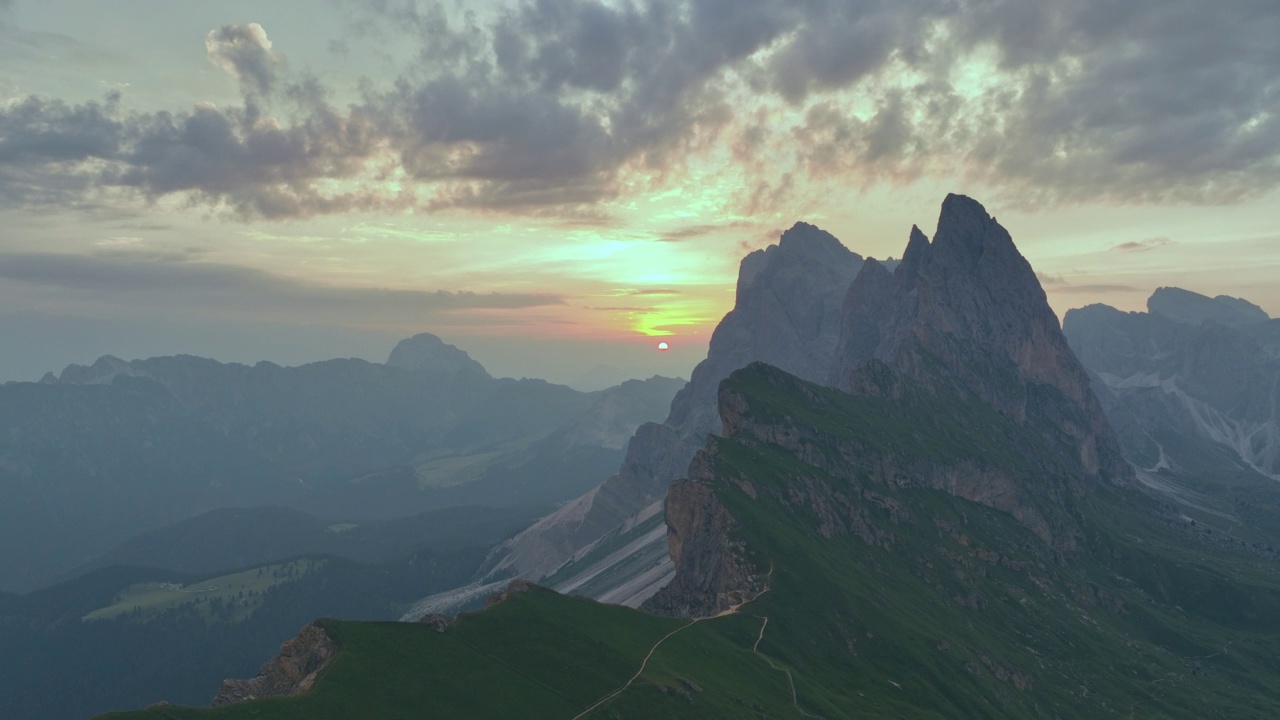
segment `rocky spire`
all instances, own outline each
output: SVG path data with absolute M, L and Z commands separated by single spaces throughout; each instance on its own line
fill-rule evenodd
M 1018 251 L 1009 233 L 974 200 L 951 194 L 944 201 L 932 243 L 914 227 L 903 261 L 891 278 L 868 270 L 852 286 L 845 303 L 840 346 L 829 383 L 846 390 L 863 389 L 857 370 L 872 358 L 883 362 L 899 374 L 927 386 L 971 393 L 1019 423 L 1062 431 L 1074 448 L 1063 461 L 1076 468 L 1067 483 L 1089 478 L 1129 482 L 1133 473 L 1121 456 L 1118 443 L 1091 388 L 1088 375 L 1069 348 L 1032 268 Z

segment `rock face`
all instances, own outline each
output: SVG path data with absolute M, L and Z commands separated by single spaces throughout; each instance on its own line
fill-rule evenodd
M 284 643 L 278 656 L 264 664 L 257 676 L 246 680 L 229 679 L 225 681 L 212 703 L 215 708 L 265 697 L 298 695 L 307 692 L 313 686 L 317 674 L 336 653 L 337 647 L 324 629 L 315 624 L 307 624 L 296 637 Z
M 761 572 L 744 559 L 741 545 L 730 538 L 737 522 L 712 491 L 711 482 L 714 476 L 709 459 L 714 450 L 699 451 L 691 463 L 687 477 L 672 484 L 665 503 L 668 549 L 677 571 L 671 582 L 646 601 L 643 609 L 659 614 L 683 617 L 707 617 L 723 611 L 753 597 L 763 589 L 766 581 Z
M 438 337 L 429 333 L 422 333 L 400 341 L 393 349 L 385 364 L 391 366 L 413 371 L 422 370 L 435 373 L 475 373 L 488 377 L 488 373 L 481 364 L 471 358 L 468 353 L 452 345 L 446 344 Z
M 1280 330 L 1280 321 L 1272 320 L 1248 301 L 1225 297 L 1211 298 L 1175 288 L 1161 288 L 1149 299 L 1149 313 L 1127 313 L 1099 304 L 1067 312 L 1063 328 L 1074 351 L 1093 375 L 1096 390 L 1120 436 L 1126 456 L 1147 471 L 1202 472 L 1210 465 L 1229 472 L 1231 466 L 1280 480 Z
M 936 233 L 931 243 L 914 227 L 903 260 L 892 276 L 878 271 L 865 272 L 849 291 L 840 352 L 830 383 L 843 389 L 852 389 L 849 371 L 870 359 L 878 359 L 900 374 L 923 383 L 956 382 L 1019 423 L 1046 423 L 1063 430 L 1075 440 L 1078 463 L 1089 477 L 1126 480 L 1132 477 L 1083 367 L 1072 353 L 1030 265 L 1017 250 L 1009 234 L 975 200 L 950 194 L 943 203 Z
M 694 368 L 690 383 L 675 397 L 667 424 L 687 436 L 719 432 L 720 420 L 715 406 L 718 384 L 732 372 L 756 361 L 774 365 L 802 378 L 824 383 L 839 341 L 841 310 L 845 295 L 862 266 L 862 257 L 846 249 L 834 236 L 802 221 L 784 233 L 776 245 L 750 253 L 741 263 L 736 305 L 717 327 L 712 337 L 707 359 Z
M 707 434 L 721 431 L 715 396 L 719 383 L 732 372 L 754 361 L 765 361 L 809 380 L 825 381 L 839 340 L 841 308 L 846 293 L 862 265 L 862 258 L 846 249 L 833 236 L 807 223 L 798 223 L 782 235 L 778 244 L 751 253 L 741 262 L 735 307 L 719 324 L 712 337 L 707 359 L 696 367 L 688 384 L 675 396 L 666 422 L 642 425 L 631 440 L 625 460 L 617 475 L 514 538 L 498 567 L 526 577 L 541 577 L 555 570 L 577 550 L 588 545 L 664 497 L 671 481 L 683 474 L 696 451 L 703 446 Z

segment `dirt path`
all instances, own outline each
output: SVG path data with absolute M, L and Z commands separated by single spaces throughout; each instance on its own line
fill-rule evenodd
M 603 697 L 574 717 L 570 720 L 579 720 L 618 696 L 630 687 L 643 673 L 654 652 L 668 639 L 700 622 L 737 614 L 740 607 L 757 599 L 769 591 L 768 581 L 774 571 L 771 563 L 769 572 L 766 577 L 766 587 L 755 596 L 714 615 L 694 619 L 659 639 L 649 650 L 635 674 L 621 687 Z M 794 686 L 792 691 L 794 696 Z
M 660 645 L 668 639 L 701 621 L 712 618 L 698 618 L 672 631 L 657 641 L 651 648 L 636 673 L 621 687 L 601 699 L 571 719 L 572 720 L 579 720 L 618 696 L 626 690 L 642 675 L 649 660 Z
M 763 638 L 764 633 L 769 621 L 768 616 L 752 616 L 763 620 L 756 642 L 751 650 L 758 655 L 775 670 L 785 674 L 792 695 L 793 705 L 800 714 L 808 718 L 814 718 L 817 720 L 826 720 L 821 716 L 812 714 L 807 712 L 799 706 L 797 692 L 795 686 L 793 677 L 790 671 L 779 667 L 767 656 L 759 652 L 758 647 Z

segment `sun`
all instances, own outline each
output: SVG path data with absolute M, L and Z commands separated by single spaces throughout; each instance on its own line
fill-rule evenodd
M 657 347 L 659 351 L 663 352 L 668 351 L 669 347 L 668 343 L 664 342 L 660 342 Z

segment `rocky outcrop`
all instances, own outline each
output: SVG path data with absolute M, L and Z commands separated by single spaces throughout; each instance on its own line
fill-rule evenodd
M 385 364 L 407 370 L 449 374 L 464 373 L 478 374 L 488 377 L 488 373 L 481 364 L 471 358 L 468 353 L 452 345 L 444 343 L 439 337 L 429 333 L 421 333 L 399 342 L 391 352 Z
M 699 453 L 690 464 L 689 477 L 672 483 L 665 505 L 668 549 L 677 571 L 672 581 L 646 602 L 643 607 L 646 611 L 678 617 L 708 617 L 729 609 L 759 594 L 765 583 L 762 571 L 744 558 L 742 545 L 730 538 L 737 521 L 715 495 L 712 484 L 715 474 L 707 450 Z
M 530 581 L 522 579 L 514 579 L 502 591 L 490 594 L 485 598 L 484 607 L 488 608 L 506 601 L 515 595 L 532 591 L 538 588 L 536 584 Z
M 324 629 L 313 622 L 304 627 L 297 636 L 282 645 L 278 656 L 264 664 L 257 676 L 248 680 L 229 679 L 224 681 L 221 689 L 212 701 L 215 708 L 265 697 L 298 695 L 309 691 L 314 684 L 318 673 L 322 670 L 337 652 L 337 647 Z

